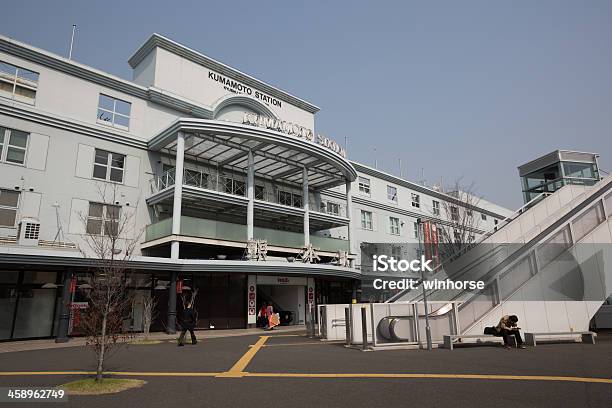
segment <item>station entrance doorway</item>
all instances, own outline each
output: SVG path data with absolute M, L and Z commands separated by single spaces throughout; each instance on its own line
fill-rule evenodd
M 308 279 L 304 277 L 264 276 L 257 276 L 257 311 L 259 312 L 264 304 L 271 304 L 275 313 L 279 313 L 281 325 L 299 325 L 305 323 L 307 302 Z

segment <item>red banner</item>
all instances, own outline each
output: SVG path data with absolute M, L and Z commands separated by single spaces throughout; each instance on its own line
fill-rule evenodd
M 437 226 L 430 222 L 425 222 L 421 225 L 423 226 L 424 246 L 424 254 L 426 259 L 431 259 L 433 264 L 434 268 L 438 266 L 439 262 L 439 253 L 438 249 L 439 245 L 438 234 Z
M 70 285 L 70 289 L 69 287 L 70 293 L 75 293 L 76 291 L 77 284 L 77 280 L 76 276 L 74 276 L 71 278 Z

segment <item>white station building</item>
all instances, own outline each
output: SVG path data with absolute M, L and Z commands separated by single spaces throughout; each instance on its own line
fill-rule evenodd
M 155 33 L 129 59 L 134 78 L 126 80 L 0 35 L 0 340 L 78 335 L 75 311 L 85 303 L 94 254 L 86 246 L 87 237 L 111 235 L 121 224 L 122 252 L 135 240 L 135 250 L 130 255 L 130 287 L 138 300 L 127 326 L 134 331 L 142 330 L 142 299 L 151 296 L 157 298 L 158 316 L 153 329 L 175 331 L 178 292 L 197 289 L 198 328 L 244 328 L 256 324 L 256 312 L 263 301 L 273 303 L 286 324 L 304 324 L 306 308 L 311 304 L 349 302 L 359 296 L 362 244 L 371 242 L 416 243 L 416 218 L 425 217 L 447 223 L 440 203 L 461 204 L 454 197 L 348 159 L 344 146 L 316 131 L 314 119 L 319 107 Z M 471 233 L 478 237 L 509 215 L 510 211 L 483 200 L 471 210 L 480 221 Z

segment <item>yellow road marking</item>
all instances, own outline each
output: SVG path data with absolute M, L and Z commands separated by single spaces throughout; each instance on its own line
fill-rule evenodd
M 121 372 L 117 371 L 105 372 L 106 375 L 124 376 L 175 377 L 249 377 L 272 378 L 316 378 L 327 379 L 340 378 L 379 378 L 402 379 L 467 379 L 500 380 L 547 381 L 555 381 L 589 383 L 597 383 L 612 384 L 612 379 L 605 378 L 562 376 L 516 375 L 461 374 L 437 374 L 415 373 L 256 373 L 232 370 L 238 363 L 227 372 L 219 373 L 191 372 Z M 91 375 L 96 373 L 92 371 L 16 371 L 12 372 L 0 372 L 0 376 L 26 376 L 49 375 Z
M 603 378 L 581 377 L 549 376 L 527 375 L 528 376 L 516 375 L 491 375 L 469 374 L 441 374 L 383 373 L 245 373 L 245 376 L 252 377 L 276 377 L 309 378 L 402 378 L 425 379 L 477 379 L 500 380 L 516 380 L 539 381 L 563 381 L 574 382 L 603 383 L 612 384 L 612 379 Z
M 244 370 L 257 353 L 266 342 L 270 336 L 260 336 L 260 339 L 251 347 L 247 351 L 227 372 L 217 375 L 220 377 L 243 377 L 245 374 Z
M 270 344 L 266 344 L 261 347 L 271 347 L 286 346 L 290 346 L 315 345 L 319 345 L 340 344 L 344 344 L 344 342 L 342 341 L 332 341 L 328 342 L 310 342 L 290 343 Z

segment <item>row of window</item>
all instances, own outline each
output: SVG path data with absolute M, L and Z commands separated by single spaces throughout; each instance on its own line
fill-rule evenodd
M 373 230 L 373 214 L 371 211 L 361 210 L 361 228 L 365 230 Z M 398 217 L 389 216 L 389 229 L 387 232 L 392 235 L 401 235 L 401 225 L 403 225 Z M 417 222 L 413 222 L 413 229 L 412 234 L 413 238 L 418 239 L 419 237 L 419 227 Z M 461 232 L 457 230 L 454 230 L 454 239 L 456 243 L 462 240 Z M 438 228 L 438 238 L 441 243 L 442 240 L 442 229 Z M 475 239 L 475 235 L 468 235 L 469 242 L 473 242 Z
M 8 163 L 21 165 L 25 164 L 26 155 L 29 137 L 29 133 L 14 129 L 6 128 L 0 126 L 0 163 Z M 122 183 L 124 178 L 124 172 L 126 155 L 110 152 L 96 148 L 95 153 L 92 178 L 120 183 Z
M 29 133 L 9 128 L 0 127 L 0 163 L 9 163 L 23 165 L 25 162 Z M 122 183 L 123 181 L 125 162 L 125 155 L 114 153 L 99 149 L 96 149 L 92 177 L 97 179 Z
M 359 190 L 361 194 L 369 196 L 371 195 L 371 190 L 370 179 L 359 176 L 358 182 Z M 398 200 L 397 187 L 389 185 L 387 185 L 387 199 L 397 204 Z M 420 195 L 415 193 L 411 193 L 411 206 L 414 208 L 421 209 L 421 204 Z M 459 212 L 457 206 L 450 206 L 450 216 L 453 221 L 459 221 Z M 432 213 L 436 216 L 440 216 L 440 202 L 436 200 L 432 200 Z M 487 215 L 481 212 L 481 219 L 485 222 L 487 219 Z M 472 215 L 472 210 L 467 210 L 467 214 L 470 218 Z
M 89 234 L 100 235 L 115 236 L 119 233 L 118 228 L 119 224 L 120 206 L 93 202 L 90 202 L 86 224 L 86 232 Z M 20 192 L 6 189 L 0 189 L 0 227 L 7 227 L 11 228 L 15 227 L 17 214 L 20 200 Z
M 34 104 L 39 80 L 39 74 L 35 72 L 4 62 L 0 61 L 0 97 L 8 98 L 14 100 L 25 103 Z M 126 101 L 103 94 L 99 95 L 97 114 L 97 122 L 125 130 L 129 129 L 131 110 L 131 103 Z
M 361 210 L 361 228 L 365 230 L 373 230 L 373 212 L 365 210 Z M 392 235 L 401 235 L 401 227 L 402 223 L 398 217 L 389 216 L 389 228 L 388 233 Z M 418 239 L 418 224 L 414 221 L 414 226 L 413 237 Z

